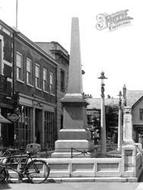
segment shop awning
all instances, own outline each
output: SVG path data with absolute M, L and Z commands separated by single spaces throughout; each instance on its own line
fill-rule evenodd
M 0 123 L 12 123 L 10 121 L 0 114 Z

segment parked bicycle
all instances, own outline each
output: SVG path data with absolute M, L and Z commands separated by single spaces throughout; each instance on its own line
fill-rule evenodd
M 14 155 L 11 150 L 8 150 L 5 152 L 4 153 L 0 159 L 0 183 L 3 183 L 4 181 L 8 182 L 10 178 L 11 173 L 10 171 L 16 172 L 18 175 L 19 180 L 23 181 L 26 180 L 27 182 L 34 183 L 42 183 L 46 181 L 49 176 L 50 172 L 50 168 L 46 162 L 40 159 L 36 158 L 34 158 L 33 154 L 37 151 L 38 147 L 37 144 L 33 144 L 35 143 L 27 145 L 27 152 L 24 154 Z

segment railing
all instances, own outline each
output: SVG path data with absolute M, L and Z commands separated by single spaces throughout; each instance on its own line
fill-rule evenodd
M 83 157 L 91 157 L 89 156 L 95 157 L 99 157 L 97 156 L 101 154 L 101 145 L 96 145 L 92 148 L 94 149 L 89 150 L 81 149 L 80 147 L 78 148 L 73 148 L 73 146 L 70 150 L 70 157 L 72 158 L 76 157 L 74 158 Z M 45 149 L 38 152 L 37 157 L 46 158 L 50 158 L 52 153 L 55 151 L 51 149 Z M 106 148 L 106 152 L 110 154 L 110 153 L 116 154 L 113 157 L 116 157 L 117 148 L 117 144 L 107 144 Z M 17 149 L 13 148 L 13 152 L 18 153 L 24 153 L 25 151 L 25 147 L 18 147 Z M 0 154 L 6 150 L 9 149 L 8 147 L 6 148 L 4 148 L 0 150 L 1 153 Z M 62 148 L 60 151 L 67 152 L 67 149 Z M 110 155 L 112 158 L 112 154 Z
M 93 149 L 89 150 L 85 150 L 78 148 L 80 149 L 72 148 L 71 149 L 71 158 L 76 157 L 87 157 L 91 155 L 92 153 L 92 157 L 97 157 L 95 156 L 101 155 L 101 145 L 95 145 Z M 108 154 L 106 155 L 111 154 L 111 158 L 113 155 L 113 157 L 117 157 L 115 156 L 120 157 L 116 154 L 118 153 L 117 148 L 117 144 L 108 144 L 106 147 L 106 151 Z
M 75 148 L 71 148 L 71 158 L 78 156 L 82 156 L 80 155 L 86 156 L 90 155 L 91 152 L 95 150 L 93 149 L 92 151 L 80 150 Z M 75 150 L 76 154 L 74 154 L 74 152 Z

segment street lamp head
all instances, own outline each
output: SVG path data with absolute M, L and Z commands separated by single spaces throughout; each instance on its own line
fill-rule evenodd
M 119 91 L 119 96 L 118 94 L 119 98 L 119 108 L 121 108 L 122 104 L 122 93 L 123 92 Z
M 97 78 L 100 79 L 107 79 L 107 77 L 105 77 L 105 75 L 103 71 L 101 72 L 101 76 Z
M 120 99 L 122 97 L 122 93 L 123 92 L 119 91 L 119 95 L 118 95 Z
M 104 83 L 104 79 L 108 79 L 105 77 L 103 70 L 101 73 L 101 76 L 97 78 L 100 79 L 101 79 L 101 97 L 104 98 L 104 94 L 105 88 L 104 89 L 105 84 Z

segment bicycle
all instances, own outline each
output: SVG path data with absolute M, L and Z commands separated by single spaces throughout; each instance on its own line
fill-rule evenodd
M 11 170 L 17 173 L 20 181 L 27 180 L 27 182 L 34 183 L 42 183 L 46 181 L 49 176 L 50 172 L 50 168 L 46 162 L 42 160 L 34 158 L 32 150 L 31 152 L 26 152 L 26 154 L 16 155 L 12 155 L 11 151 L 9 150 L 7 150 L 0 159 L 1 159 L 0 166 L 0 183 L 7 182 L 9 181 L 10 175 L 9 170 Z M 29 144 L 29 147 L 32 149 L 33 144 Z

